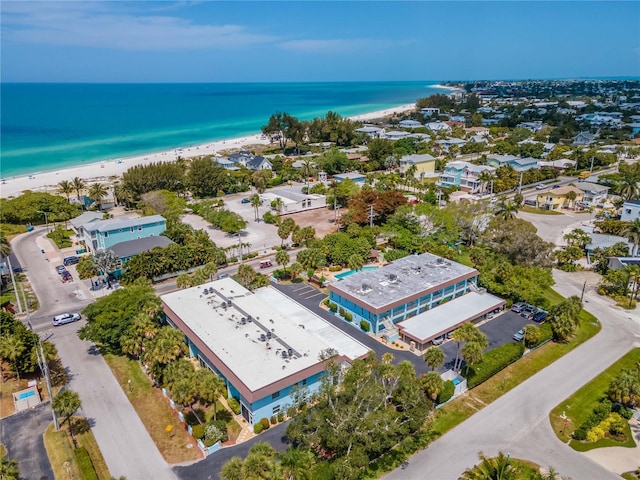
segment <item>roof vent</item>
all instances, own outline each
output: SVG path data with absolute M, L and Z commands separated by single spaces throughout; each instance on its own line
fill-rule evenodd
M 207 295 L 209 294 L 209 292 L 208 288 L 205 288 L 203 291 L 204 294 Z
M 268 331 L 267 330 L 266 337 L 269 339 L 273 338 L 272 337 L 272 332 Z
M 293 356 L 293 351 L 290 347 L 287 352 L 288 356 L 291 357 Z
M 287 358 L 287 351 L 283 350 L 281 353 L 282 358 L 285 359 Z
M 372 288 L 369 284 L 363 283 L 361 287 L 360 293 L 364 294 L 369 293 L 372 289 Z
M 264 342 L 266 341 L 266 337 L 265 334 L 261 334 L 259 338 L 260 340 L 260 341 Z
M 242 317 L 241 320 L 241 324 L 244 325 L 247 323 L 247 319 L 244 317 Z
M 398 279 L 397 275 L 392 273 L 388 275 L 389 282 L 393 283 L 397 283 Z

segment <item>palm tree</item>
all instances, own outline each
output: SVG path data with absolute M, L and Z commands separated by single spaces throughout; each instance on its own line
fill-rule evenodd
M 0 356 L 8 360 L 14 364 L 15 372 L 18 380 L 20 379 L 18 365 L 18 361 L 24 352 L 26 347 L 20 337 L 16 335 L 4 334 L 0 339 Z
M 422 376 L 420 380 L 422 388 L 427 396 L 432 400 L 435 401 L 440 393 L 441 393 L 443 388 L 444 382 L 439 373 L 432 371 Z
M 77 392 L 70 390 L 64 390 L 54 397 L 51 405 L 57 416 L 64 416 L 68 424 L 70 434 L 75 444 L 75 440 L 72 428 L 71 417 L 81 406 L 81 401 Z
M 294 262 L 290 267 L 290 270 L 292 279 L 295 279 L 301 273 L 303 269 L 302 265 L 298 262 Z
M 491 187 L 490 192 L 490 197 L 493 197 L 493 184 L 496 177 L 491 170 L 483 170 L 478 177 L 478 181 L 482 182 L 483 185 L 482 190 L 486 193 L 488 183 Z
M 445 357 L 443 352 L 438 346 L 434 346 L 427 349 L 423 357 L 424 360 L 427 365 L 432 368 L 432 371 L 441 366 L 444 362 Z
M 289 255 L 287 254 L 286 250 L 279 250 L 276 255 L 275 259 L 278 265 L 282 265 L 284 270 L 285 276 L 286 274 L 286 265 L 289 263 L 290 259 Z
M 304 179 L 305 185 L 308 190 L 308 181 L 310 176 L 314 175 L 315 171 L 314 167 L 311 161 L 311 159 L 307 158 L 303 161 L 303 163 L 301 167 L 301 174 Z
M 258 210 L 262 203 L 262 202 L 259 195 L 258 194 L 254 194 L 250 199 L 251 206 L 254 208 L 254 219 L 255 221 L 259 221 L 259 210 Z
M 510 458 L 499 452 L 498 457 L 487 457 L 480 451 L 479 456 L 481 462 L 474 467 L 466 470 L 462 475 L 461 480 L 518 480 L 520 471 L 510 463 Z
M 88 197 L 95 201 L 98 205 L 98 209 L 101 210 L 101 199 L 108 195 L 108 187 L 99 183 L 95 183 L 89 186 Z
M 625 176 L 619 186 L 619 192 L 620 196 L 624 198 L 624 200 L 629 201 L 636 199 L 638 196 L 640 189 L 638 186 L 638 179 L 634 176 Z
M 227 387 L 222 379 L 207 368 L 202 368 L 196 371 L 193 379 L 195 384 L 196 391 L 196 395 L 207 404 L 213 405 L 213 417 L 216 421 L 217 409 L 217 400 L 222 396 L 226 396 L 227 392 Z
M 58 186 L 59 188 L 59 192 L 65 195 L 66 196 L 68 201 L 70 200 L 70 194 L 74 192 L 74 187 L 73 185 L 70 181 L 64 180 L 60 182 L 59 182 Z
M 633 243 L 632 256 L 638 255 L 638 253 L 640 242 L 640 219 L 636 218 L 623 232 L 623 236 L 628 239 Z
M 466 369 L 467 373 L 470 366 L 477 363 L 481 362 L 483 357 L 483 347 L 478 342 L 474 341 L 468 341 L 462 349 L 461 354 L 464 360 L 466 365 Z
M 78 201 L 80 200 L 81 191 L 85 188 L 86 185 L 84 181 L 78 177 L 75 177 L 72 181 L 71 183 L 74 191 L 76 192 Z
M 187 348 L 184 339 L 184 334 L 179 330 L 169 326 L 166 326 L 159 329 L 157 334 L 149 348 L 149 359 L 165 365 L 180 357 L 185 353 Z
M 3 480 L 20 480 L 20 474 L 18 466 L 17 461 L 13 459 L 9 459 L 5 454 L 0 457 L 0 478 Z
M 9 256 L 11 252 L 10 242 L 9 241 L 4 234 L 0 233 L 0 258 Z
M 277 457 L 280 461 L 283 477 L 287 480 L 306 480 L 311 478 L 311 468 L 313 465 L 313 455 L 311 451 L 288 447 L 286 451 L 278 453 Z
M 565 199 L 569 202 L 568 204 L 568 208 L 572 208 L 574 205 L 574 201 L 575 201 L 577 197 L 577 193 L 574 191 L 570 191 L 565 194 Z
M 506 221 L 506 220 L 510 219 L 515 218 L 518 209 L 516 204 L 512 202 L 503 200 L 498 205 L 495 215 L 500 218 Z
M 353 253 L 347 260 L 347 266 L 352 270 L 358 271 L 362 269 L 364 265 L 364 261 L 362 257 L 360 255 Z

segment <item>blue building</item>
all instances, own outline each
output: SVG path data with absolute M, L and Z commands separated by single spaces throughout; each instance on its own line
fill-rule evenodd
M 309 396 L 320 387 L 325 368 L 321 355 L 329 349 L 337 351 L 337 361 L 349 363 L 368 354 L 368 348 L 270 286 L 250 292 L 229 277 L 212 282 L 161 296 L 167 321 L 185 334 L 190 356 L 198 359 L 201 367 L 210 369 L 226 381 L 229 396 L 239 399 L 243 416 L 251 425 L 284 411 L 294 403 L 296 395 Z
M 360 326 L 362 321 L 368 325 L 371 331 L 378 336 L 384 336 L 391 340 L 398 339 L 398 333 L 396 324 L 436 307 L 442 303 L 464 295 L 476 287 L 479 272 L 475 269 L 428 253 L 400 258 L 386 266 L 376 270 L 357 273 L 329 285 L 329 300 L 351 314 L 355 325 Z
M 161 235 L 166 229 L 166 220 L 161 215 L 153 215 L 151 216 L 136 218 L 127 218 L 123 217 L 104 220 L 93 220 L 83 224 L 77 228 L 77 236 L 79 241 L 84 243 L 88 251 L 94 254 L 100 250 L 107 249 L 119 243 L 142 238 Z

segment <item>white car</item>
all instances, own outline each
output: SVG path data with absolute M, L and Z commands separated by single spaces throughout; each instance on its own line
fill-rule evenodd
M 442 335 L 437 337 L 432 340 L 432 344 L 437 346 L 443 344 L 445 340 L 445 335 Z
M 53 326 L 60 326 L 68 323 L 72 323 L 80 320 L 82 316 L 78 313 L 65 313 L 53 317 Z
M 547 188 L 547 186 L 543 184 L 540 184 L 536 186 L 536 190 L 543 190 Z

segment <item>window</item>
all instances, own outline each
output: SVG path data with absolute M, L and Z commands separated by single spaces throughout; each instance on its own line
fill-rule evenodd
M 138 225 L 138 230 L 141 231 L 142 231 L 143 228 L 141 224 L 139 227 Z
M 274 406 L 272 410 L 272 414 L 275 415 L 279 413 L 280 411 L 280 407 L 281 409 L 280 405 L 276 405 L 278 406 Z
M 110 232 L 104 232 L 104 237 L 107 238 L 108 237 L 108 233 Z
M 134 227 L 130 227 L 130 230 L 132 234 L 134 231 Z
M 279 391 L 272 393 L 272 399 L 275 399 L 279 398 L 280 394 L 280 392 Z
M 302 381 L 302 385 L 304 386 L 307 385 L 307 379 L 303 379 Z

